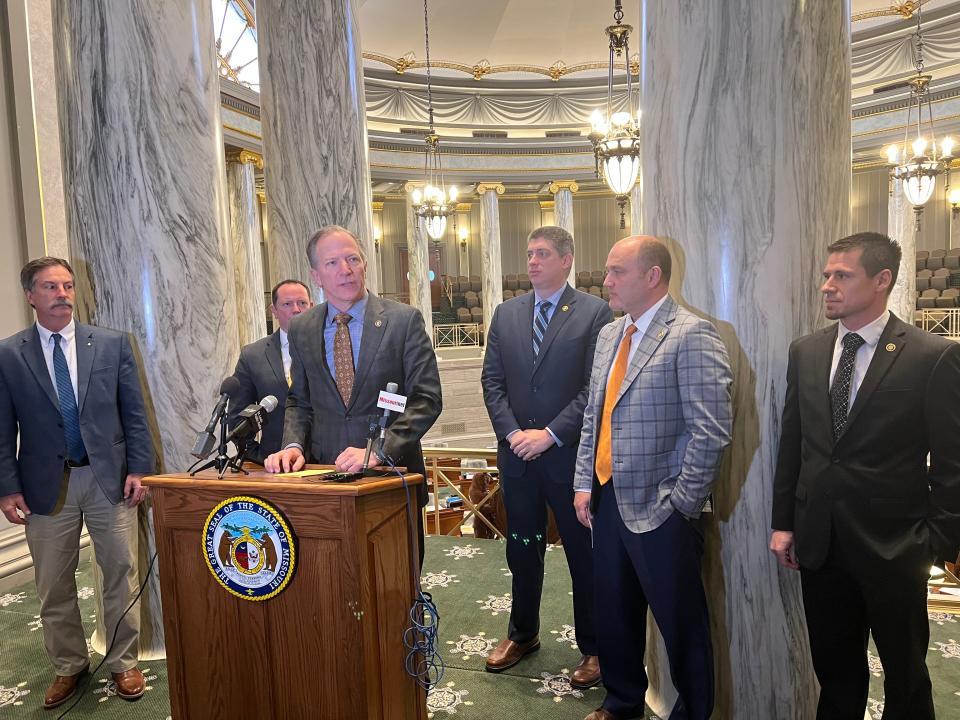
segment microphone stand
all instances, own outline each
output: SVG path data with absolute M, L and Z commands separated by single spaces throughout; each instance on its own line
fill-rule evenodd
M 218 474 L 218 478 L 222 479 L 226 469 L 230 463 L 230 459 L 228 454 L 226 437 L 227 433 L 228 415 L 226 411 L 220 417 L 220 426 L 219 443 L 217 455 L 200 467 L 196 467 L 203 459 L 199 460 L 190 468 L 189 473 L 191 477 L 204 470 L 213 467 L 217 468 Z
M 369 461 L 374 441 L 377 435 L 377 431 L 379 427 L 378 418 L 376 415 L 371 415 L 369 421 L 368 438 L 363 462 L 362 471 L 365 474 L 369 468 Z
M 245 462 L 247 455 L 253 448 L 255 442 L 252 437 L 244 443 L 243 447 L 234 458 L 230 459 L 228 463 L 228 468 L 234 473 L 242 473 L 249 476 L 249 472 L 243 468 L 243 463 Z

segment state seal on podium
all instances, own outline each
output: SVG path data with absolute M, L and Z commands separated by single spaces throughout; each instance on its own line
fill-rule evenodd
M 261 601 L 274 597 L 285 589 L 293 575 L 296 561 L 295 539 L 286 520 L 278 510 L 259 498 L 248 496 L 235 496 L 222 501 L 210 512 L 204 525 L 202 545 L 207 566 L 218 583 L 234 596 L 251 601 Z

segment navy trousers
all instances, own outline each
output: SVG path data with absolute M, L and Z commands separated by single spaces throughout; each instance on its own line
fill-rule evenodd
M 546 456 L 525 464 L 525 474 L 517 476 L 504 475 L 501 480 L 508 525 L 506 555 L 512 575 L 512 605 L 508 634 L 508 638 L 518 643 L 527 642 L 538 634 L 546 542 L 547 504 L 553 509 L 572 580 L 575 634 L 580 653 L 587 655 L 597 655 L 593 594 L 593 572 L 589 530 L 578 522 L 573 505 L 573 463 L 549 462 Z
M 595 590 L 600 669 L 607 695 L 602 706 L 618 718 L 643 717 L 645 695 L 648 685 L 644 664 L 647 608 L 651 610 L 665 641 L 672 681 L 680 696 L 668 720 L 708 720 L 713 710 L 714 696 L 714 671 L 707 605 L 700 572 L 704 538 L 697 521 L 690 521 L 675 511 L 664 524 L 649 532 L 633 533 L 624 525 L 612 485 L 608 483 L 602 490 L 593 524 Z

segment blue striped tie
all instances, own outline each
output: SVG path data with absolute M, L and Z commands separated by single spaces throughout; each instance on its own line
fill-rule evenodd
M 51 336 L 54 340 L 53 361 L 61 414 L 63 421 L 69 459 L 76 462 L 82 461 L 87 455 L 80 431 L 79 413 L 70 374 L 65 355 L 60 345 L 62 338 L 61 334 L 55 333 Z
M 535 315 L 533 328 L 534 332 L 533 342 L 534 356 L 537 356 L 548 326 L 548 321 L 547 314 L 552 305 L 551 301 L 543 301 L 540 305 L 539 312 Z

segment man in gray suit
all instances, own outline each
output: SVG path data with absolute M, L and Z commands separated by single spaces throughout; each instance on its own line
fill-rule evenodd
M 708 720 L 713 708 L 713 665 L 706 600 L 700 573 L 703 539 L 699 518 L 732 432 L 731 373 L 725 349 L 713 325 L 678 306 L 668 293 L 672 262 L 667 248 L 653 237 L 637 236 L 618 241 L 610 251 L 606 266 L 611 308 L 625 310 L 625 317 L 603 328 L 598 338 L 575 475 L 575 506 L 579 520 L 593 531 L 595 589 L 600 666 L 607 695 L 602 705 L 587 720 L 643 717 L 647 678 L 644 667 L 646 612 L 650 608 L 665 640 L 673 683 L 679 695 L 670 719 Z
M 121 698 L 135 699 L 143 695 L 146 681 L 137 666 L 139 612 L 136 606 L 124 614 L 137 592 L 135 549 L 137 506 L 148 494 L 141 479 L 154 471 L 155 455 L 146 419 L 137 363 L 126 334 L 78 323 L 73 319 L 74 275 L 70 265 L 63 259 L 45 257 L 30 262 L 20 271 L 23 289 L 38 318 L 35 325 L 0 342 L 0 509 L 11 523 L 26 525 L 26 537 L 33 560 L 46 650 L 57 675 L 44 696 L 43 707 L 53 708 L 72 697 L 89 666 L 89 656 L 78 604 L 74 573 L 78 564 L 81 526 L 86 523 L 103 577 L 104 622 L 113 640 L 106 659 Z
M 390 382 L 398 383 L 398 393 L 407 397 L 405 412 L 394 415 L 386 430 L 381 456 L 372 455 L 370 466 L 390 462 L 420 475 L 425 473 L 420 440 L 438 418 L 442 408 L 441 389 L 436 357 L 420 312 L 407 305 L 380 298 L 368 292 L 365 286 L 366 264 L 355 235 L 340 226 L 326 226 L 310 239 L 307 249 L 313 281 L 324 290 L 326 301 L 294 319 L 290 326 L 291 382 L 284 419 L 283 450 L 268 457 L 264 465 L 269 472 L 294 471 L 305 465 L 304 451 L 309 437 L 310 454 L 315 462 L 334 465 L 343 472 L 356 472 L 362 469 L 371 418 L 383 414 L 377 407 L 379 393 Z M 416 511 L 419 527 L 421 565 L 423 557 L 422 514 Z M 426 504 L 426 486 L 420 485 L 417 492 L 420 507 Z
M 564 228 L 549 226 L 533 230 L 527 242 L 527 266 L 534 291 L 497 306 L 487 338 L 482 376 L 484 398 L 498 441 L 498 464 L 506 509 L 508 530 L 506 553 L 512 576 L 512 604 L 508 635 L 488 657 L 485 669 L 498 673 L 516 664 L 525 655 L 539 649 L 539 616 L 546 546 L 547 504 L 553 509 L 571 574 L 577 646 L 584 655 L 569 679 L 575 688 L 589 688 L 600 681 L 594 625 L 590 533 L 578 523 L 573 507 L 573 474 L 597 335 L 613 317 L 606 301 L 576 290 L 566 283 L 573 261 L 574 239 Z
M 309 290 L 306 285 L 298 280 L 282 280 L 272 289 L 270 310 L 276 319 L 279 327 L 274 333 L 242 348 L 234 374 L 240 384 L 240 388 L 231 398 L 231 427 L 236 423 L 240 412 L 249 405 L 257 403 L 266 396 L 273 395 L 281 406 L 285 404 L 290 380 L 291 356 L 290 358 L 288 331 L 292 319 L 313 306 Z M 262 465 L 267 456 L 280 450 L 283 430 L 283 412 L 270 413 L 261 433 L 259 441 L 254 440 L 249 443 L 248 458 Z

